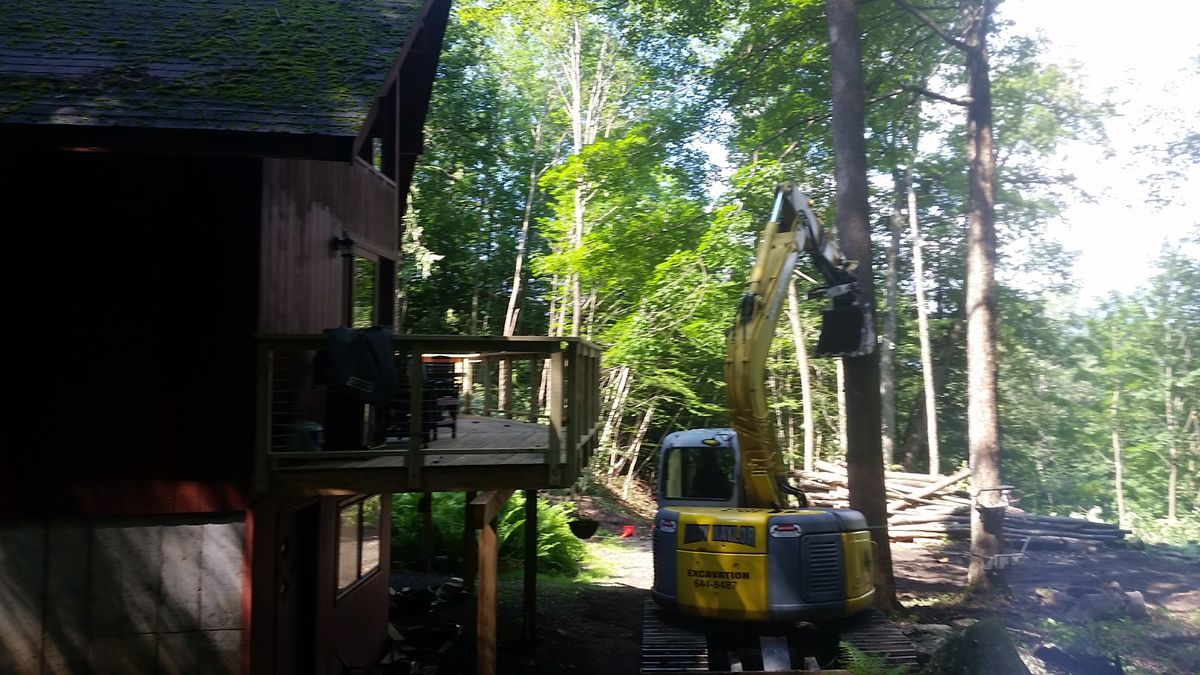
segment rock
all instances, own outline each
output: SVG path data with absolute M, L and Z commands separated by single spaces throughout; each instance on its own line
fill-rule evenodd
M 1022 661 L 1004 626 L 996 620 L 988 619 L 976 623 L 950 636 L 936 652 L 923 673 L 927 675 L 1030 675 L 1030 671 Z
M 951 620 L 951 625 L 956 628 L 964 629 L 973 625 L 979 621 L 978 619 L 967 617 Z
M 1053 588 L 1035 588 L 1034 592 L 1038 599 L 1040 606 L 1052 609 L 1060 609 L 1064 608 L 1068 605 L 1070 597 L 1068 594 Z
M 1067 620 L 1079 623 L 1126 617 L 1142 618 L 1146 616 L 1146 608 L 1143 596 L 1139 591 L 1124 592 L 1118 582 L 1113 581 L 1102 592 L 1083 595 L 1067 612 L 1065 616 Z
M 928 657 L 935 653 L 941 644 L 952 634 L 954 629 L 950 626 L 942 624 L 913 624 L 903 631 L 909 638 L 918 654 Z
M 1033 654 L 1049 666 L 1061 671 L 1075 675 L 1123 675 L 1124 672 L 1119 659 L 1113 660 L 1106 657 L 1070 652 L 1053 644 L 1043 644 L 1034 650 Z

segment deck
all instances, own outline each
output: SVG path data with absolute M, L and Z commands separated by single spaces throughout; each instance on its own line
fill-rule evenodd
M 260 434 L 257 488 L 261 494 L 288 495 L 359 494 L 414 491 L 460 491 L 564 487 L 573 483 L 596 443 L 599 415 L 598 395 L 599 349 L 574 338 L 464 338 L 460 336 L 406 336 L 393 338 L 398 371 L 412 374 L 403 387 L 401 411 L 413 410 L 398 430 L 381 422 L 381 412 L 368 406 L 354 415 L 359 442 L 350 449 L 332 449 L 333 444 L 306 446 L 303 435 L 297 443 L 296 419 L 306 419 L 313 427 L 334 422 L 327 404 L 328 393 L 311 374 L 314 358 L 324 339 L 319 336 L 280 336 L 260 339 Z M 430 379 L 419 374 L 433 344 L 439 353 L 476 348 L 469 356 L 451 358 L 457 369 L 452 396 L 439 396 L 437 416 L 432 420 L 422 406 L 422 386 L 429 386 Z M 418 419 L 413 435 L 408 434 L 407 419 Z M 457 414 L 452 435 L 450 409 Z

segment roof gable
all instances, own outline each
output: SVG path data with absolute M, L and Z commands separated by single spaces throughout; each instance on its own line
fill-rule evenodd
M 7 0 L 0 4 L 0 123 L 280 133 L 352 137 L 357 133 L 380 92 L 380 87 L 422 13 L 421 0 Z

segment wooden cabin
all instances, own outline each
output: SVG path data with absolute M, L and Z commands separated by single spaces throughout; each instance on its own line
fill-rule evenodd
M 570 485 L 595 442 L 598 351 L 580 339 L 413 336 L 359 330 L 348 334 L 383 336 L 391 369 L 386 395 L 364 400 L 344 397 L 329 365 L 339 327 L 392 326 L 396 315 L 395 279 L 406 199 L 449 11 L 449 0 L 381 0 L 163 3 L 140 0 L 16 1 L 0 6 L 0 214 L 9 241 L 3 268 L 5 306 L 10 331 L 0 464 L 0 672 L 333 673 L 374 663 L 387 649 L 390 494 L 403 491 L 478 490 L 473 521 L 482 532 L 480 590 L 494 582 L 487 527 L 501 498 L 513 490 Z M 426 364 L 452 353 L 461 378 L 432 400 Z M 481 621 L 488 620 L 487 594 L 481 592 Z

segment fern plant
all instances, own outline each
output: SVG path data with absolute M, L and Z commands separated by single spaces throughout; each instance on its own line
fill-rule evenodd
M 547 499 L 538 498 L 538 567 L 540 571 L 568 575 L 577 574 L 583 567 L 587 552 L 583 542 L 574 536 L 569 528 L 575 509 L 569 502 L 550 503 Z M 445 561 L 446 566 L 457 569 L 461 567 L 463 555 L 464 497 L 461 493 L 434 493 L 432 497 L 432 514 L 433 528 L 430 554 Z M 420 515 L 417 509 L 421 494 L 407 493 L 394 495 L 392 526 L 392 559 L 400 564 L 418 561 L 420 557 Z M 524 559 L 524 496 L 518 493 L 507 502 L 499 515 L 497 535 L 501 567 L 520 568 Z
M 885 656 L 869 654 L 859 649 L 849 642 L 842 641 L 839 645 L 841 666 L 853 675 L 903 675 L 907 672 L 907 668 L 903 666 L 888 667 Z

